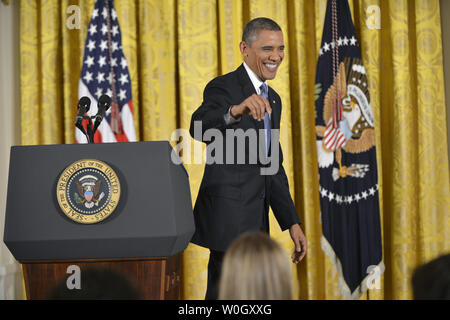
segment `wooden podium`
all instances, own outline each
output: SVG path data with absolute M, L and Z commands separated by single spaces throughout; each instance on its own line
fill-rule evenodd
M 143 299 L 180 299 L 182 253 L 187 246 L 194 232 L 194 225 L 188 176 L 182 165 L 174 163 L 172 149 L 168 142 L 111 143 L 75 145 L 27 146 L 11 147 L 10 167 L 5 223 L 4 242 L 17 260 L 22 263 L 27 299 L 47 299 L 54 288 L 65 281 L 70 275 L 67 270 L 70 265 L 79 266 L 81 275 L 90 268 L 111 270 L 129 280 L 138 290 Z M 117 206 L 110 216 L 96 223 L 83 224 L 75 221 L 63 212 L 56 190 L 61 176 L 72 164 L 93 159 L 105 163 L 116 172 L 121 190 Z M 87 173 L 78 173 L 77 168 L 85 168 L 80 165 L 73 169 L 66 180 L 74 183 L 96 173 L 90 167 Z M 77 189 L 72 186 L 62 196 L 70 197 Z M 77 201 L 72 199 L 71 205 Z M 74 199 L 80 199 L 78 194 Z
M 181 266 L 182 254 L 180 253 L 173 256 L 164 258 L 126 259 L 122 260 L 118 259 L 99 261 L 93 260 L 87 260 L 56 262 L 26 262 L 22 263 L 27 300 L 44 300 L 50 297 L 52 289 L 56 287 L 62 282 L 66 280 L 68 276 L 67 270 L 69 266 L 76 265 L 80 267 L 81 273 L 88 268 L 92 268 L 111 269 L 122 275 L 132 283 L 139 291 L 141 298 L 147 300 L 176 300 L 180 299 L 180 292 Z

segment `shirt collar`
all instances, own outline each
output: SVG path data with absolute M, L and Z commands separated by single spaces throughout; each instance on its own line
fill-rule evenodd
M 246 70 L 253 85 L 257 93 L 257 94 L 261 94 L 261 90 L 260 87 L 263 83 L 263 82 L 259 80 L 259 79 L 256 75 L 244 61 L 243 64 Z M 265 81 L 264 82 L 267 86 L 267 81 Z

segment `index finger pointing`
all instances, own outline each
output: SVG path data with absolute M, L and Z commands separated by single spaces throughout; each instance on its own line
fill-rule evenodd
M 260 95 L 261 100 L 264 104 L 265 108 L 265 111 L 269 113 L 270 114 L 272 113 L 272 109 L 268 100 L 261 96 Z

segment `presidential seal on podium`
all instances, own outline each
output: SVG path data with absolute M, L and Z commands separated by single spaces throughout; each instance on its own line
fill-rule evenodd
M 117 206 L 120 198 L 121 189 L 118 177 L 114 170 L 108 165 L 101 161 L 93 159 L 84 159 L 73 163 L 66 168 L 61 174 L 57 183 L 57 197 L 58 203 L 61 209 L 68 218 L 78 223 L 87 224 L 97 223 L 107 218 L 113 213 Z

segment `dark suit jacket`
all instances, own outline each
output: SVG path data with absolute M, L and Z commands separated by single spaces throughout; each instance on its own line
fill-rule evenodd
M 260 170 L 264 165 L 259 161 L 252 164 L 249 157 L 254 144 L 246 140 L 245 146 L 246 160 L 244 164 L 237 164 L 237 143 L 234 148 L 234 164 L 226 164 L 226 157 L 230 155 L 231 149 L 227 150 L 225 142 L 225 133 L 227 129 L 257 130 L 264 129 L 264 121 L 256 121 L 249 115 L 243 115 L 240 121 L 234 124 L 226 125 L 224 117 L 231 105 L 237 105 L 256 92 L 243 64 L 237 70 L 214 79 L 208 83 L 204 91 L 203 103 L 192 115 L 190 130 L 191 135 L 196 139 L 202 141 L 203 134 L 207 129 L 218 129 L 224 134 L 223 163 L 206 164 L 203 178 L 194 209 L 194 215 L 196 230 L 191 242 L 210 249 L 220 251 L 225 251 L 232 241 L 241 234 L 247 231 L 262 231 L 269 232 L 268 214 L 270 205 L 282 230 L 286 230 L 292 225 L 300 222 L 299 218 L 289 191 L 288 181 L 282 165 L 282 155 L 279 140 L 272 144 L 279 148 L 279 171 L 274 175 L 261 175 Z M 271 129 L 280 129 L 281 101 L 279 95 L 269 86 L 268 96 L 272 108 L 271 123 Z M 202 137 L 194 137 L 194 121 L 201 121 L 202 127 Z M 203 141 L 207 143 L 207 148 L 213 145 L 212 141 Z

